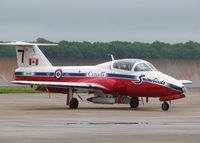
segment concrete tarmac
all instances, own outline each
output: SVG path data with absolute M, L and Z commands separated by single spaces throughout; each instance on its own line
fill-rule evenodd
M 142 105 L 136 110 L 131 110 L 128 105 L 99 105 L 87 102 L 80 102 L 79 109 L 74 110 L 68 109 L 65 105 L 66 96 L 58 94 L 53 94 L 53 98 L 49 102 L 47 94 L 0 94 L 0 143 L 49 143 L 53 142 L 60 143 L 109 143 L 134 143 L 158 143 L 162 142 L 171 143 L 200 143 L 200 89 L 196 89 L 188 92 L 186 98 L 178 100 L 172 101 L 169 111 L 162 111 L 161 104 L 158 99 L 150 99 L 148 104 Z M 83 97 L 87 96 L 83 94 L 79 94 Z

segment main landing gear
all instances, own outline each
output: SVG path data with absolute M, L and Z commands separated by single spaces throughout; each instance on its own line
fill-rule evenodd
M 134 109 L 138 107 L 139 105 L 139 101 L 138 97 L 132 97 L 130 101 L 130 108 L 133 108 Z
M 77 99 L 78 98 L 72 98 L 69 104 L 70 109 L 74 109 L 78 108 L 79 103 Z
M 163 111 L 167 111 L 169 109 L 169 105 L 165 100 L 162 104 L 162 109 Z
M 66 105 L 68 105 L 70 109 L 77 109 L 78 107 L 79 103 L 76 97 L 75 99 L 73 96 L 73 89 L 69 89 L 67 94 L 67 98 Z

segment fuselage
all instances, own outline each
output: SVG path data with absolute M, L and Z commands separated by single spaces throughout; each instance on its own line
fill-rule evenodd
M 15 74 L 15 80 L 41 81 L 69 82 L 97 83 L 106 87 L 110 90 L 107 91 L 107 94 L 128 96 L 159 97 L 181 94 L 184 92 L 183 88 L 184 88 L 183 84 L 177 80 L 163 73 L 156 70 L 152 65 L 148 65 L 149 63 L 145 61 L 136 59 L 128 59 L 124 60 L 119 60 L 108 62 L 94 66 L 60 66 L 38 67 L 33 67 L 29 68 L 23 67 L 16 69 Z M 147 67 L 143 69 L 137 65 L 144 66 L 145 63 Z

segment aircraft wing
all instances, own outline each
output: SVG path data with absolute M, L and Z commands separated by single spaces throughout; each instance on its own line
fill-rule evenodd
M 43 81 L 11 81 L 11 83 L 16 84 L 31 85 L 43 86 L 46 87 L 44 86 L 49 87 L 56 87 L 71 88 L 69 87 L 74 88 L 87 88 L 96 89 L 105 90 L 109 90 L 109 89 L 99 84 L 95 83 L 91 83 L 77 82 L 59 82 Z

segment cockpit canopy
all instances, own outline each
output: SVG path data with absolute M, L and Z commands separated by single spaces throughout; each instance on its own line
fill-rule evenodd
M 129 71 L 133 71 L 137 72 L 142 71 L 157 71 L 157 69 L 150 63 L 149 62 L 137 59 L 126 59 L 124 60 L 117 60 L 113 62 L 112 67 L 112 68 L 117 69 Z

